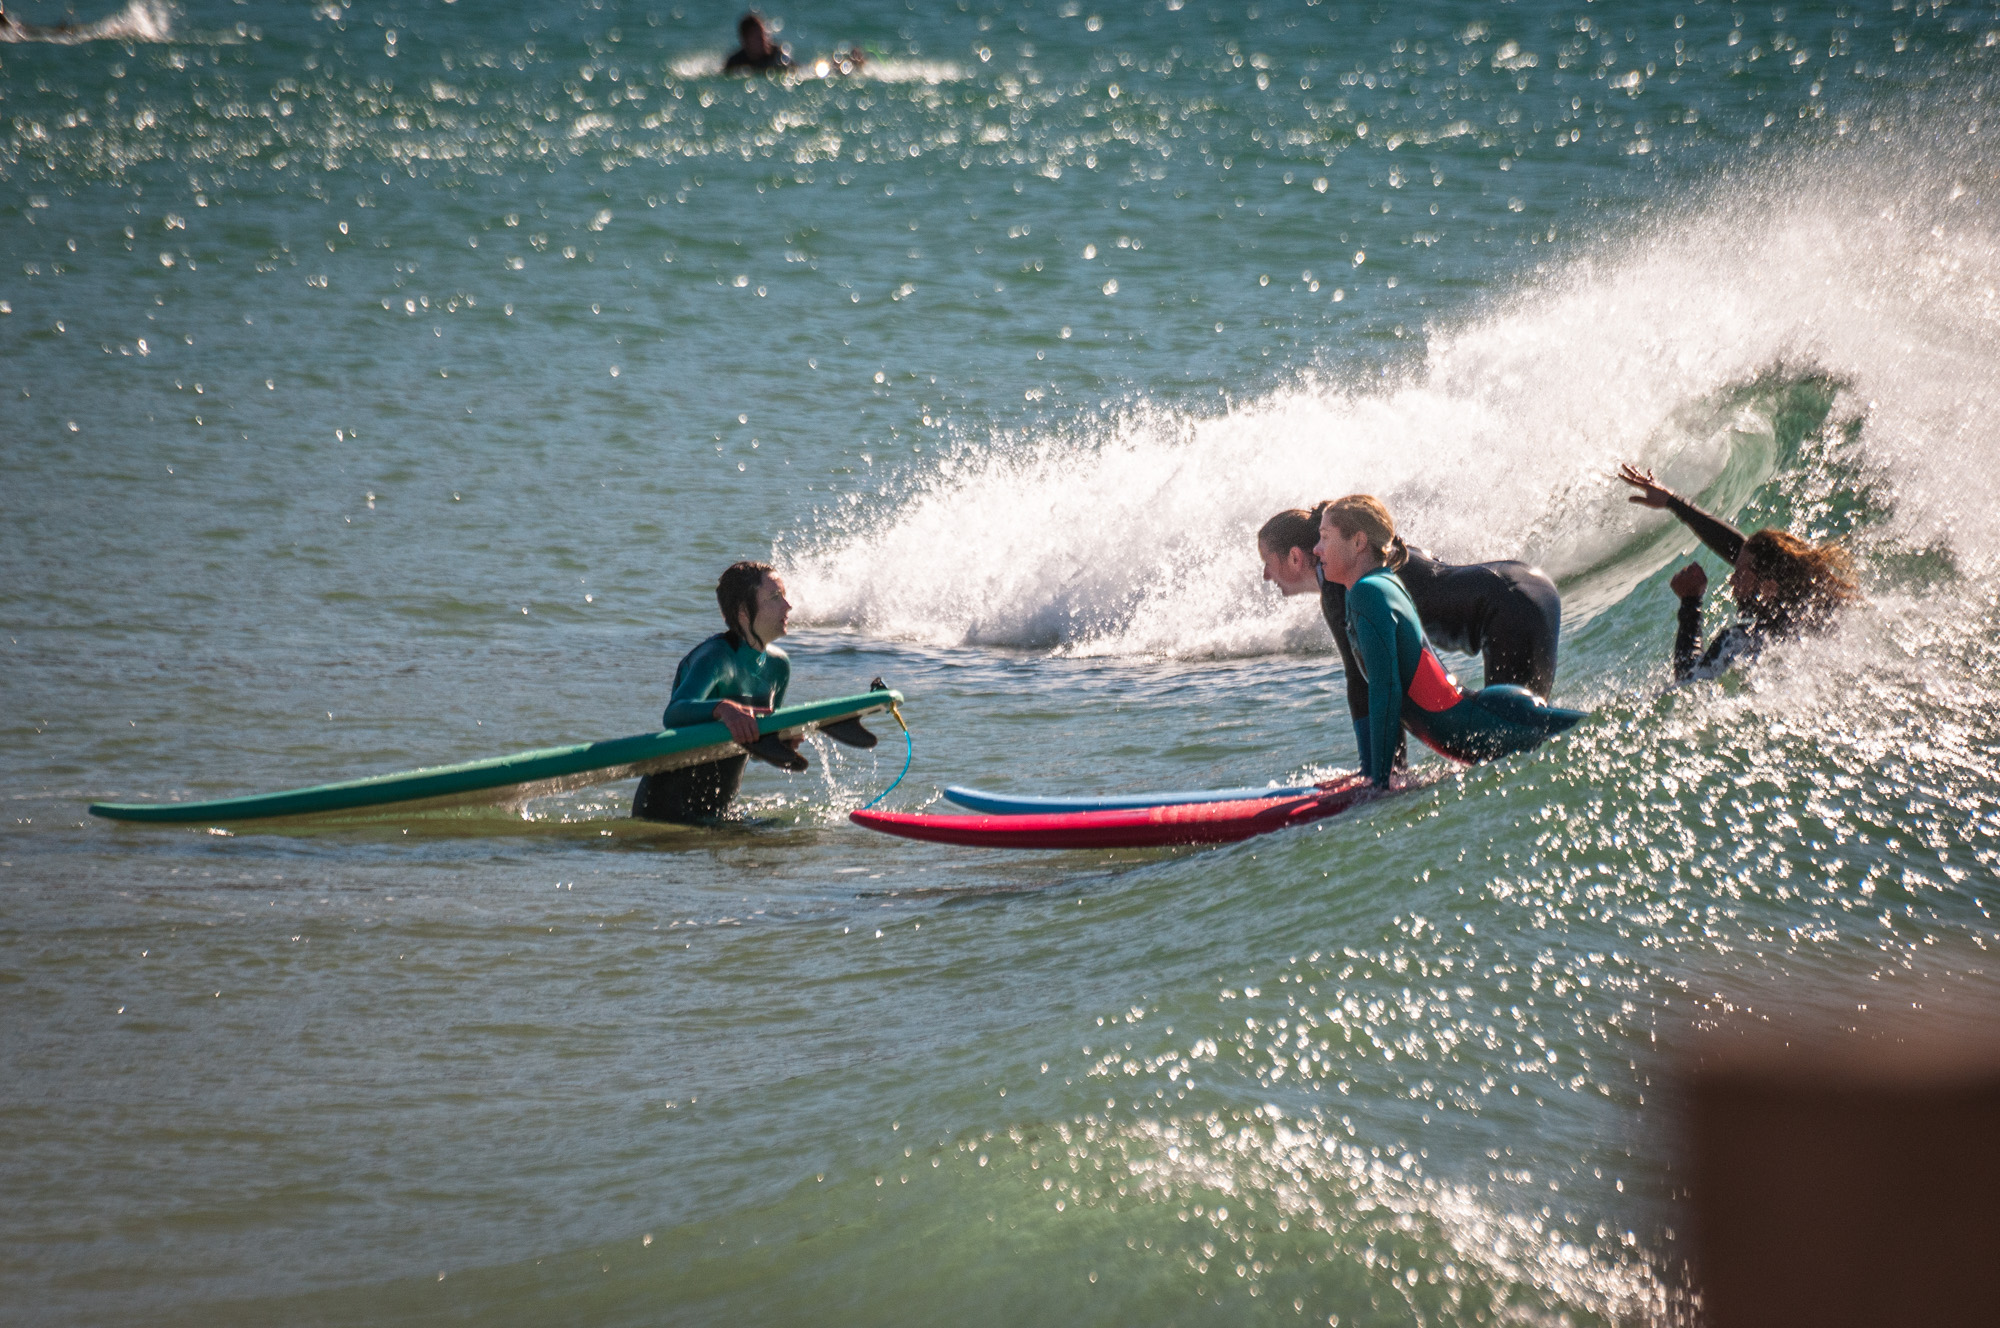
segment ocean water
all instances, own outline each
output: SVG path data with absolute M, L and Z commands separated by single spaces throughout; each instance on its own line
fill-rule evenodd
M 7 12 L 46 29 L 0 57 L 0 1317 L 19 1323 L 1656 1323 L 1689 1318 L 1670 1100 L 1676 1057 L 1705 1021 L 1991 998 L 2000 842 L 2000 7 L 1990 3 L 1717 4 L 878 0 L 773 13 L 801 58 L 861 44 L 860 76 L 720 79 L 736 8 L 712 3 L 135 0 L 121 12 L 22 1 Z M 1019 855 L 886 840 L 844 820 L 896 777 L 904 748 L 820 749 L 809 775 L 751 770 L 740 821 L 711 831 L 630 824 L 621 785 L 478 816 L 280 833 L 117 826 L 85 815 L 88 800 L 223 796 L 640 731 L 656 723 L 678 656 L 714 629 L 713 575 L 736 557 L 772 558 L 794 591 L 794 699 L 852 693 L 877 673 L 908 695 L 913 767 L 887 806 L 933 806 L 944 783 L 1072 793 L 1292 781 L 1353 763 L 1338 667 L 1315 607 L 1262 586 L 1251 534 L 1270 512 L 1358 489 L 1383 495 L 1409 538 L 1453 559 L 1531 558 L 1562 583 L 1567 614 L 1556 700 L 1596 716 L 1535 755 L 1459 772 L 1309 829 L 1212 850 Z M 1869 596 L 1839 627 L 1723 683 L 1669 690 L 1670 575 L 1693 541 L 1609 480 L 1630 459 L 1738 520 L 1849 541 Z

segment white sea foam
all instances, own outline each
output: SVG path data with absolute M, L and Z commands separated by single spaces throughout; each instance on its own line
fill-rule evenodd
M 1261 653 L 1320 641 L 1314 604 L 1280 601 L 1260 580 L 1252 533 L 1273 511 L 1356 490 L 1382 495 L 1410 539 L 1456 561 L 1520 556 L 1570 582 L 1665 520 L 1630 507 L 1607 475 L 1623 459 L 1657 467 L 1666 482 L 1698 491 L 1735 455 L 1769 444 L 1770 423 L 1746 388 L 1766 378 L 1824 373 L 1845 386 L 1835 414 L 1861 417 L 1866 458 L 1890 477 L 1897 507 L 1890 535 L 1909 546 L 1947 544 L 1963 569 L 1976 574 L 2000 556 L 2000 488 L 1990 422 L 2000 415 L 2000 249 L 1993 154 L 1959 124 L 1960 147 L 1939 127 L 1899 131 L 1869 145 L 1838 144 L 1715 182 L 1700 202 L 1631 224 L 1568 259 L 1543 266 L 1476 314 L 1429 328 L 1422 362 L 1402 376 L 1331 369 L 1214 414 L 1176 411 L 1142 400 L 1085 428 L 967 440 L 949 457 L 907 477 L 898 497 L 874 511 L 828 513 L 816 535 L 784 554 L 805 617 L 910 640 L 1052 649 L 1079 654 L 1202 656 Z M 1659 565 L 1625 568 L 1625 586 Z
M 685 80 L 715 77 L 721 74 L 727 54 L 721 51 L 707 51 L 680 56 L 669 62 L 669 69 L 674 77 Z
M 964 68 L 948 61 L 893 57 L 870 57 L 861 67 L 841 77 L 887 83 L 918 83 L 935 84 L 957 81 L 967 76 Z M 683 55 L 669 62 L 669 70 L 675 78 L 686 80 L 719 77 L 723 71 L 727 53 L 718 50 Z M 786 76 L 789 80 L 805 80 L 828 75 L 832 71 L 819 63 L 825 57 L 811 57 L 800 61 L 799 67 Z
M 918 83 L 935 84 L 958 81 L 968 77 L 965 68 L 950 61 L 892 57 L 871 58 L 854 76 L 886 83 Z
M 165 42 L 173 39 L 176 7 L 158 0 L 130 0 L 125 8 L 93 26 L 92 37 L 99 39 L 150 42 Z
M 124 8 L 105 18 L 91 23 L 54 25 L 12 24 L 0 27 L 0 41 L 39 41 L 57 44 L 75 44 L 89 41 L 108 40 L 155 43 L 173 40 L 176 7 L 161 0 L 129 0 Z

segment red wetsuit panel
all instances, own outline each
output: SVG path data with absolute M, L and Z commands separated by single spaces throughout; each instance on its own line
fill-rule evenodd
M 1409 699 L 1426 712 L 1441 713 L 1459 704 L 1463 696 L 1454 678 L 1444 668 L 1432 650 L 1426 645 L 1422 652 L 1416 672 L 1407 693 Z

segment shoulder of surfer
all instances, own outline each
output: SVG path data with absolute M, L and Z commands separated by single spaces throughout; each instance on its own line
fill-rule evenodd
M 1346 593 L 1346 601 L 1350 614 L 1386 614 L 1398 598 L 1408 598 L 1393 570 L 1378 568 L 1362 575 Z
M 718 668 L 726 668 L 736 658 L 736 649 L 729 633 L 719 632 L 704 640 L 691 649 L 684 658 L 682 668 L 684 672 L 696 670 L 711 672 Z
M 1401 574 L 1413 573 L 1420 576 L 1435 576 L 1455 569 L 1456 565 L 1444 563 L 1430 555 L 1427 551 L 1421 548 L 1403 544 L 1404 565 L 1396 570 Z
M 1502 581 L 1501 569 L 1509 564 L 1502 562 L 1455 564 L 1441 561 L 1420 548 L 1405 547 L 1405 563 L 1395 571 L 1413 597 L 1420 593 L 1419 587 L 1442 589 L 1449 587 L 1457 589 L 1473 586 L 1485 587 L 1492 583 Z
M 1470 572 L 1478 576 L 1481 568 L 1442 562 L 1420 548 L 1405 545 L 1402 550 L 1404 557 L 1401 565 L 1393 569 L 1403 590 L 1422 611 L 1428 612 L 1447 598 L 1461 593 L 1466 583 L 1463 574 Z

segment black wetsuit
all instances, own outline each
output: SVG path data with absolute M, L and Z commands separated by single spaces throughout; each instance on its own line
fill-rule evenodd
M 1415 549 L 1405 549 L 1406 561 L 1397 574 L 1418 610 L 1425 635 L 1439 648 L 1483 657 L 1486 685 L 1513 684 L 1546 698 L 1555 678 L 1561 612 L 1560 595 L 1550 577 L 1518 560 L 1466 565 L 1444 564 Z M 1322 613 L 1333 633 L 1348 680 L 1350 711 L 1357 720 L 1368 713 L 1368 692 L 1346 631 L 1345 588 L 1320 576 Z
M 680 661 L 675 674 L 673 691 L 662 717 L 663 729 L 695 725 L 711 721 L 716 702 L 726 699 L 764 708 L 782 707 L 790 676 L 789 656 L 773 644 L 760 650 L 733 630 L 709 637 Z M 631 814 L 638 819 L 694 823 L 722 816 L 737 792 L 747 757 L 739 753 L 713 762 L 644 775 L 636 790 Z
M 781 72 L 795 67 L 795 62 L 784 50 L 776 46 L 771 46 L 764 57 L 751 57 L 740 48 L 728 57 L 722 70 L 726 74 L 760 72 Z
M 1743 612 L 1701 649 L 1702 595 L 1680 598 L 1673 658 L 1675 680 L 1680 683 L 1716 678 L 1737 664 L 1753 661 L 1772 637 L 1794 634 L 1795 625 L 1783 614 Z M 1742 553 L 1745 537 L 1737 528 L 1675 495 L 1667 495 L 1668 509 L 1731 568 Z
M 1353 644 L 1360 673 L 1371 683 L 1369 715 L 1356 721 L 1357 746 L 1364 774 L 1378 787 L 1389 788 L 1405 730 L 1450 759 L 1471 763 L 1528 751 L 1587 718 L 1586 712 L 1553 708 L 1518 684 L 1493 684 L 1469 693 L 1443 668 L 1422 629 L 1418 610 L 1396 572 L 1380 565 L 1359 577 L 1346 595 L 1346 635 Z
M 1518 560 L 1457 566 L 1436 561 L 1420 550 L 1403 547 L 1407 559 L 1397 575 L 1418 610 L 1424 634 L 1434 643 L 1448 650 L 1483 656 L 1486 685 L 1513 684 L 1546 698 L 1554 682 L 1561 612 L 1560 595 L 1550 577 Z M 1322 610 L 1339 651 L 1347 683 L 1349 708 L 1360 744 L 1370 708 L 1368 684 L 1348 636 L 1345 588 L 1319 575 Z M 1403 764 L 1401 738 L 1395 763 Z M 1365 766 L 1370 754 L 1361 752 Z

